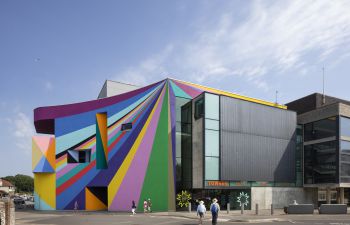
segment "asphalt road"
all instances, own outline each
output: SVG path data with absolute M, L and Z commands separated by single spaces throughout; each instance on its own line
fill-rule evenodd
M 193 225 L 198 224 L 198 220 L 195 219 L 171 216 L 154 215 L 150 214 L 145 215 L 140 213 L 134 216 L 127 214 L 90 213 L 88 213 L 56 212 L 51 213 L 49 212 L 26 211 L 22 212 L 16 212 L 16 224 L 45 225 L 112 225 L 118 224 L 141 225 L 164 225 L 168 224 L 181 225 Z M 252 225 L 256 224 L 263 225 L 291 225 L 296 224 L 305 225 L 309 224 L 318 225 L 350 225 L 350 216 L 343 216 L 339 218 L 333 218 L 329 220 L 316 217 L 297 217 L 296 220 L 290 219 L 286 221 L 271 222 L 261 221 L 246 223 L 248 222 L 229 222 L 219 221 L 219 224 L 247 224 Z M 205 225 L 210 225 L 211 223 L 209 216 L 204 222 Z

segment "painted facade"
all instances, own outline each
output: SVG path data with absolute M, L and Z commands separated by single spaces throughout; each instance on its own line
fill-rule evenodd
M 142 209 L 144 199 L 151 198 L 153 211 L 162 211 L 175 210 L 176 177 L 175 156 L 176 142 L 175 133 L 176 119 L 175 101 L 176 97 L 192 99 L 205 92 L 222 95 L 257 103 L 285 109 L 287 107 L 272 103 L 173 79 L 167 79 L 142 88 L 116 96 L 80 103 L 58 106 L 41 107 L 34 110 L 34 121 L 37 132 L 47 134 L 33 137 L 33 170 L 35 182 L 35 208 L 42 210 L 73 210 L 77 205 L 79 210 L 94 210 L 129 211 L 133 200 L 137 203 L 138 209 Z

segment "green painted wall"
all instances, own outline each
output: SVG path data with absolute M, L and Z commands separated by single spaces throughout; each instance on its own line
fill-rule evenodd
M 151 198 L 152 206 L 152 211 L 168 211 L 168 87 L 167 89 L 164 98 L 154 142 L 144 182 L 143 187 L 138 205 L 138 209 L 141 210 L 143 209 L 143 203 L 144 199 Z

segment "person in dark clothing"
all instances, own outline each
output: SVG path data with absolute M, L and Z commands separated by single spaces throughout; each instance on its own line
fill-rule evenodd
M 132 202 L 132 212 L 134 216 L 136 214 L 135 209 L 136 211 L 136 205 L 134 199 Z
M 217 224 L 218 214 L 219 210 L 220 212 L 220 207 L 218 203 L 217 204 L 217 200 L 215 197 L 212 202 L 213 202 L 210 207 L 210 210 L 212 214 L 212 225 L 216 225 Z

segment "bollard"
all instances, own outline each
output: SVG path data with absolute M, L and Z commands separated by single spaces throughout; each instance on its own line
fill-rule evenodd
M 241 204 L 241 213 L 243 216 L 244 212 L 244 204 Z
M 274 213 L 273 203 L 272 205 L 271 203 L 271 215 L 275 214 Z
M 230 212 L 230 203 L 227 203 L 227 214 L 231 213 Z
M 188 210 L 190 214 L 191 212 L 191 203 L 189 203 Z
M 260 214 L 259 213 L 258 210 L 259 212 L 258 204 L 256 204 L 256 215 Z

